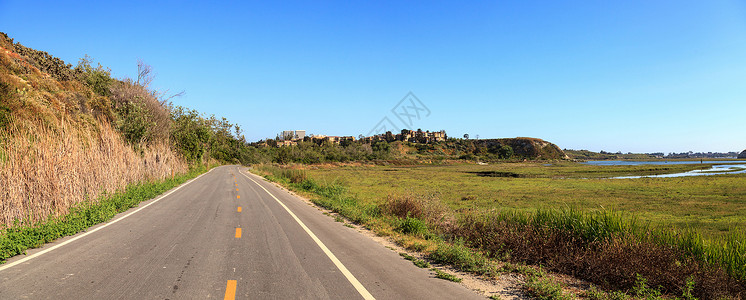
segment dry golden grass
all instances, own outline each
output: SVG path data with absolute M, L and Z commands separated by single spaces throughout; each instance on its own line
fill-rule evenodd
M 168 128 L 157 122 L 158 138 L 136 147 L 128 144 L 109 122 L 112 120 L 110 98 L 97 95 L 88 87 L 76 80 L 58 81 L 54 76 L 40 71 L 28 57 L 13 52 L 12 41 L 0 37 L 0 100 L 0 108 L 4 107 L 10 114 L 3 115 L 4 124 L 0 128 L 0 229 L 17 221 L 36 222 L 67 213 L 74 205 L 88 200 L 95 201 L 102 192 L 111 192 L 124 188 L 127 184 L 181 174 L 187 171 L 187 164 L 169 147 Z M 141 97 L 149 96 L 144 89 L 129 88 L 134 91 L 124 96 Z M 162 108 L 156 111 L 160 121 L 168 118 L 167 111 Z
M 12 224 L 15 220 L 35 222 L 43 220 L 50 216 L 64 214 L 73 206 L 88 199 L 94 200 L 103 192 L 111 192 L 123 188 L 130 183 L 146 180 L 163 178 L 187 171 L 187 165 L 165 144 L 154 144 L 147 147 L 140 147 L 142 153 L 137 152 L 121 138 L 111 125 L 101 120 L 92 124 L 61 119 L 47 120 L 17 120 L 9 125 L 5 132 L 0 131 L 0 228 Z

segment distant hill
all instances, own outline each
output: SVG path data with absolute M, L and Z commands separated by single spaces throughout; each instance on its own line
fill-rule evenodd
M 515 138 L 487 139 L 477 140 L 476 143 L 481 146 L 490 149 L 500 146 L 510 146 L 514 152 L 514 156 L 530 159 L 540 159 L 544 160 L 565 159 L 569 158 L 563 150 L 553 143 L 538 138 L 522 137 L 517 137 Z
M 745 150 L 741 152 L 738 156 L 739 159 L 746 159 L 746 150 Z

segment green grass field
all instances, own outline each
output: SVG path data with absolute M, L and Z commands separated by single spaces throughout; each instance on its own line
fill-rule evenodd
M 696 169 L 709 168 L 709 164 L 677 165 L 609 166 L 594 166 L 568 162 L 554 163 L 510 163 L 486 165 L 463 164 L 432 166 L 373 166 L 309 167 L 308 176 L 322 183 L 336 183 L 348 187 L 350 192 L 359 200 L 365 203 L 383 203 L 388 195 L 409 192 L 424 194 L 435 193 L 442 202 L 456 210 L 495 208 L 500 209 L 507 208 L 525 211 L 548 208 L 572 208 L 591 211 L 603 209 L 626 213 L 654 226 L 665 225 L 695 229 L 705 236 L 720 236 L 731 230 L 743 230 L 746 226 L 746 174 L 669 178 L 605 179 L 616 176 L 647 175 L 683 172 Z
M 523 162 L 486 165 L 469 164 L 397 166 L 380 166 L 353 164 L 342 166 L 316 165 L 258 165 L 255 171 L 296 191 L 309 194 L 312 201 L 384 236 L 390 236 L 403 247 L 420 252 L 432 262 L 448 264 L 460 270 L 493 277 L 499 272 L 515 272 L 509 266 L 532 265 L 541 274 L 543 269 L 589 281 L 612 293 L 631 293 L 643 283 L 648 282 L 655 292 L 671 296 L 686 295 L 688 290 L 699 299 L 743 298 L 746 293 L 746 259 L 745 174 L 668 178 L 608 179 L 619 176 L 668 174 L 711 168 L 710 164 L 646 166 L 595 166 L 569 162 Z M 527 275 L 530 267 L 519 267 L 517 272 Z M 536 275 L 540 287 L 548 279 Z M 528 280 L 523 290 L 532 290 Z

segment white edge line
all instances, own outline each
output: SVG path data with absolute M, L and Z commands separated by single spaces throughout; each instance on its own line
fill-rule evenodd
M 240 173 L 263 189 L 268 194 L 278 202 L 294 219 L 316 243 L 355 288 L 364 299 L 370 300 L 375 299 L 359 281 L 354 276 L 321 241 L 287 206 L 283 203 L 263 186 L 253 179 L 239 170 Z
M 7 269 L 30 260 L 51 251 L 63 246 L 76 240 L 86 236 L 120 221 L 121 220 L 126 218 L 155 203 L 183 187 L 212 171 L 213 169 L 198 176 L 184 183 L 172 190 L 166 193 L 161 195 L 151 202 L 123 216 L 101 226 L 74 237 L 49 248 L 38 252 L 13 262 L 1 265 L 0 266 L 0 271 Z

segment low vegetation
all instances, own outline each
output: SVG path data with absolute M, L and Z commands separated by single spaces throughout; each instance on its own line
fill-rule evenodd
M 441 270 L 436 268 L 432 268 L 431 270 L 432 270 L 436 273 L 435 277 L 438 278 L 450 281 L 457 282 L 457 283 L 462 281 L 462 279 L 457 277 L 457 276 L 447 273 Z
M 717 215 L 720 208 L 730 214 L 744 208 L 739 203 L 746 192 L 737 182 L 743 177 L 727 175 L 708 178 L 682 178 L 625 180 L 581 179 L 588 174 L 614 174 L 647 170 L 636 167 L 615 168 L 565 164 L 557 166 L 535 163 L 531 164 L 488 166 L 465 165 L 398 167 L 387 166 L 311 168 L 296 166 L 293 171 L 301 182 L 291 183 L 287 168 L 268 165 L 255 166 L 256 171 L 299 191 L 314 193 L 313 201 L 383 235 L 389 235 L 406 248 L 422 252 L 430 262 L 449 264 L 462 271 L 493 277 L 503 272 L 517 272 L 528 277 L 526 288 L 537 293 L 533 296 L 560 299 L 569 296 L 541 271 L 524 265 L 540 266 L 542 270 L 571 275 L 595 284 L 601 297 L 647 297 L 654 294 L 704 299 L 741 298 L 746 295 L 746 254 L 743 219 L 729 218 L 723 232 L 717 223 L 704 233 L 688 225 L 692 213 Z M 535 177 L 481 177 L 471 172 L 477 169 L 503 171 L 505 167 L 516 173 L 534 173 Z M 663 203 L 682 203 L 683 207 L 673 205 L 652 209 L 649 216 L 624 208 L 649 205 L 654 208 L 661 204 L 657 190 L 666 190 L 669 196 Z M 699 203 L 687 209 L 685 200 L 700 193 Z M 618 205 L 601 206 L 606 196 L 615 199 Z M 726 204 L 728 209 L 701 205 L 706 202 Z M 499 202 L 491 191 L 501 190 Z M 670 166 L 672 171 L 693 167 Z M 567 194 L 572 201 L 556 201 Z M 678 209 L 684 209 L 688 213 L 679 215 Z M 550 208 L 553 202 L 559 204 L 559 208 Z
M 710 164 L 683 165 L 597 166 L 566 162 L 549 162 L 527 163 L 521 162 L 491 164 L 486 166 L 470 164 L 389 166 L 294 166 L 295 170 L 304 168 L 308 178 L 325 183 L 337 183 L 353 191 L 360 202 L 367 204 L 384 204 L 390 196 L 414 195 L 435 198 L 445 207 L 460 212 L 483 209 L 504 208 L 527 212 L 533 212 L 540 208 L 576 208 L 583 211 L 611 210 L 637 217 L 641 225 L 648 224 L 652 227 L 671 225 L 680 230 L 695 227 L 704 238 L 725 236 L 731 231 L 746 227 L 746 208 L 743 201 L 746 197 L 746 186 L 742 185 L 743 175 L 720 175 L 712 177 L 645 178 L 611 180 L 607 177 L 677 173 L 698 169 L 710 169 Z M 517 176 L 480 176 L 485 173 L 509 173 Z
M 576 299 L 572 295 L 564 291 L 562 284 L 548 277 L 529 275 L 523 288 L 523 289 L 527 294 L 535 299 L 542 300 L 567 300 Z

